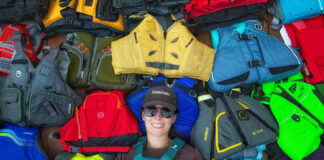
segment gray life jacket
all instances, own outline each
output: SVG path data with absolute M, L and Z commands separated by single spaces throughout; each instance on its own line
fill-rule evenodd
M 248 96 L 240 94 L 236 97 L 225 96 L 218 98 L 214 101 L 210 94 L 201 94 L 198 98 L 199 106 L 199 116 L 194 126 L 191 131 L 191 142 L 199 151 L 204 159 L 222 159 L 239 152 L 247 148 L 254 147 L 262 144 L 266 144 L 275 142 L 278 131 L 278 127 L 274 118 L 269 110 L 263 105 L 256 100 L 253 99 Z
M 20 40 L 20 35 L 13 37 L 13 42 L 17 53 L 16 53 L 11 65 L 10 73 L 6 79 L 3 88 L 0 89 L 0 120 L 6 121 L 20 125 L 35 127 L 41 127 L 63 125 L 74 115 L 74 107 L 82 103 L 82 99 L 63 81 L 57 69 L 55 60 L 58 50 L 53 50 L 44 57 L 35 69 L 22 50 L 22 44 Z

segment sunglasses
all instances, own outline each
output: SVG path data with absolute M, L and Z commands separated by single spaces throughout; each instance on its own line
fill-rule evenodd
M 157 107 L 153 106 L 149 106 L 142 109 L 142 110 L 146 116 L 151 117 L 155 116 L 157 113 L 159 109 Z M 169 109 L 165 107 L 164 107 L 160 109 L 160 115 L 165 118 L 169 118 L 173 116 L 173 115 L 177 113 L 177 111 L 172 111 Z

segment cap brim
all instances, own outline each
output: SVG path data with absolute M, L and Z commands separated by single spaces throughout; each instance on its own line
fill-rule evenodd
M 162 100 L 151 100 L 153 101 L 149 101 L 143 104 L 143 107 L 145 107 L 157 105 L 161 105 L 171 110 L 172 111 L 176 111 L 177 106 L 175 106 L 172 104 Z

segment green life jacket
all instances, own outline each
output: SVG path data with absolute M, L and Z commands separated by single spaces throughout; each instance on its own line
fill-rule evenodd
M 146 144 L 146 140 L 147 140 L 146 136 L 144 136 L 140 138 L 135 145 L 135 149 L 134 160 L 170 160 L 174 159 L 178 152 L 181 151 L 185 143 L 184 141 L 178 138 L 174 138 L 171 143 L 169 147 L 168 148 L 167 152 L 163 154 L 164 155 L 160 158 L 143 157 L 143 149 Z
M 324 124 L 324 101 L 320 95 L 317 91 L 314 86 L 305 82 L 295 81 L 291 81 L 289 82 L 281 83 L 276 86 L 271 93 L 269 97 L 270 99 L 269 103 L 271 110 L 279 125 L 279 136 L 277 142 L 281 149 L 291 158 L 295 160 L 300 160 L 307 156 L 313 152 L 319 147 L 320 143 L 320 137 L 323 133 Z
M 67 35 L 67 40 L 62 45 L 59 54 L 59 62 L 61 70 L 60 70 L 63 77 L 67 77 L 67 82 L 71 85 L 75 87 L 84 87 L 90 85 L 102 89 L 109 89 L 113 90 L 118 89 L 130 89 L 135 87 L 137 81 L 135 74 L 127 74 L 115 75 L 114 70 L 112 66 L 112 58 L 111 54 L 110 47 L 111 42 L 119 38 L 116 37 L 96 37 L 91 34 L 84 32 L 75 32 Z

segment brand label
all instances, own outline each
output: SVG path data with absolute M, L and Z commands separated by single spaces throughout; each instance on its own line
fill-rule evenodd
M 253 131 L 252 134 L 255 135 L 256 135 L 263 132 L 265 130 L 262 129 L 258 129 L 260 130 Z
M 206 127 L 204 137 L 204 141 L 207 141 L 208 133 L 209 129 L 210 128 Z
M 162 91 L 156 90 L 152 90 L 152 94 L 164 94 L 162 95 L 170 96 L 170 93 Z

